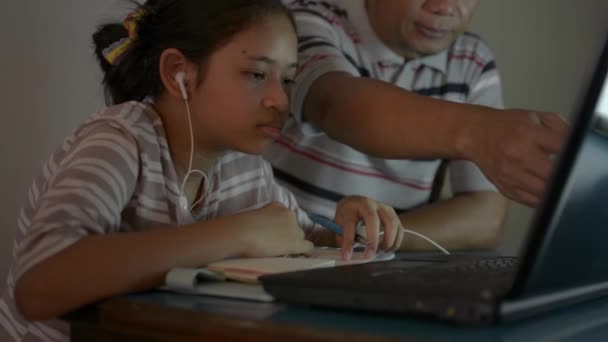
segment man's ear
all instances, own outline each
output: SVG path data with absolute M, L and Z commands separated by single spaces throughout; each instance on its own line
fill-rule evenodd
M 193 71 L 187 59 L 182 52 L 174 48 L 165 49 L 161 54 L 159 64 L 159 72 L 160 78 L 167 93 L 172 97 L 180 99 L 188 98 L 194 78 L 192 77 Z M 180 85 L 180 79 L 183 80 L 183 89 Z M 178 76 L 181 72 L 182 76 Z

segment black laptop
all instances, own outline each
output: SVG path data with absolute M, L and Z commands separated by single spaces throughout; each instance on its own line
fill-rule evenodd
M 518 257 L 452 255 L 454 256 L 402 256 L 390 261 L 288 273 L 265 276 L 260 279 L 265 290 L 281 301 L 291 303 L 439 319 L 468 324 L 485 324 L 522 318 L 566 305 L 608 295 L 608 43 L 606 43 L 566 142 L 557 162 L 548 190 L 530 226 L 528 236 Z

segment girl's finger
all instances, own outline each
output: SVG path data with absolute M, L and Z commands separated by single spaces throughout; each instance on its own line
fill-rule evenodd
M 366 246 L 365 255 L 366 258 L 372 258 L 375 256 L 379 241 L 380 221 L 375 203 L 367 201 L 365 206 L 360 207 L 360 213 L 365 225 L 367 236 L 368 245 Z
M 400 221 L 398 217 L 394 211 L 391 207 L 384 205 L 378 206 L 377 212 L 384 228 L 384 235 L 379 247 L 383 250 L 387 250 L 393 247 L 394 245 L 400 229 Z
M 343 233 L 341 245 L 341 249 L 342 259 L 346 261 L 350 260 L 352 257 L 352 252 L 355 240 L 356 224 L 358 223 L 354 220 L 350 219 L 345 219 L 338 215 L 335 219 L 337 224 L 343 227 Z
M 393 252 L 398 251 L 401 247 L 405 235 L 405 231 L 401 224 L 399 224 L 397 237 L 396 237 L 394 245 L 391 247 L 389 251 Z

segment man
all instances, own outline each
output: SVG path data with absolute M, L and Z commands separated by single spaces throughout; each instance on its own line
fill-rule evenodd
M 400 218 L 404 227 L 419 231 L 448 248 L 492 247 L 496 244 L 506 211 L 506 199 L 497 192 L 497 188 L 507 197 L 531 206 L 538 204 L 552 167 L 551 155 L 557 152 L 567 129 L 566 124 L 555 114 L 503 109 L 500 78 L 490 50 L 479 37 L 464 32 L 479 0 L 353 0 L 313 1 L 300 0 L 290 2 L 298 28 L 300 68 L 292 94 L 292 119 L 287 123 L 282 136 L 265 155 L 274 165 L 277 178 L 297 195 L 301 205 L 309 211 L 329 216 L 343 195 L 361 194 L 390 204 L 401 212 Z M 454 197 L 430 203 L 434 182 L 443 159 L 449 160 L 448 167 Z M 410 249 L 433 248 L 426 241 L 409 236 L 401 247 Z

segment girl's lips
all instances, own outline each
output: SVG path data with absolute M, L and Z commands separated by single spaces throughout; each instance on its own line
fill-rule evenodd
M 441 39 L 445 37 L 448 32 L 449 31 L 445 30 L 436 29 L 420 24 L 415 24 L 416 27 L 419 32 L 426 37 L 432 39 Z
M 269 136 L 274 139 L 280 138 L 281 128 L 273 126 L 260 126 L 260 130 L 265 134 Z

